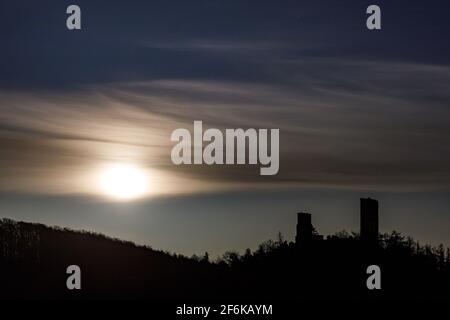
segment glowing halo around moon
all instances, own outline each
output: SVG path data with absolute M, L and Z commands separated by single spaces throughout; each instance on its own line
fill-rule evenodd
M 100 175 L 100 186 L 102 193 L 109 198 L 116 200 L 120 200 L 124 201 L 138 198 L 144 196 L 149 190 L 148 176 L 144 170 L 136 166 L 129 164 L 112 164 L 102 169 Z

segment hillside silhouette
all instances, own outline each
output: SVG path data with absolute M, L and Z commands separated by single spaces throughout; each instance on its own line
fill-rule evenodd
M 156 297 L 161 298 L 182 296 L 190 289 L 196 290 L 197 283 L 209 283 L 214 281 L 213 277 L 217 276 L 217 266 L 181 256 L 154 250 L 149 247 L 136 245 L 130 242 L 112 238 L 99 234 L 56 227 L 49 227 L 41 224 L 18 222 L 8 219 L 1 219 L 0 224 L 0 298 L 133 298 Z M 66 286 L 66 268 L 70 265 L 77 265 L 81 268 L 82 282 L 82 290 L 68 290 Z
M 200 299 L 216 300 L 226 298 L 305 299 L 341 298 L 371 299 L 400 298 L 450 298 L 450 250 L 440 246 L 421 245 L 417 242 L 396 232 L 378 235 L 376 245 L 362 240 L 359 233 L 343 231 L 325 238 L 321 237 L 309 222 L 308 214 L 300 213 L 298 229 L 297 242 L 287 242 L 280 233 L 278 239 L 264 242 L 254 251 L 248 249 L 242 254 L 230 251 L 215 261 L 210 261 L 207 253 L 202 257 L 187 257 L 156 250 L 99 234 L 4 219 L 0 221 L 0 298 L 7 299 L 23 298 L 60 299 Z M 68 290 L 66 286 L 66 268 L 70 265 L 77 265 L 81 268 L 82 290 Z M 368 266 L 376 264 L 382 269 L 381 290 L 368 290 L 366 284 Z

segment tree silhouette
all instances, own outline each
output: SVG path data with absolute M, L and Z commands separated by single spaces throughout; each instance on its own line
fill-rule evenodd
M 279 233 L 276 241 L 268 240 L 260 244 L 254 252 L 248 249 L 242 254 L 230 250 L 214 262 L 210 262 L 209 254 L 188 258 L 184 256 L 156 250 L 148 247 L 94 233 L 1 219 L 0 227 L 0 298 L 57 298 L 61 299 L 124 298 L 144 298 L 161 299 L 191 297 L 221 298 L 226 297 L 298 298 L 365 297 L 369 298 L 424 297 L 449 298 L 450 289 L 450 249 L 440 245 L 436 247 L 421 244 L 410 237 L 406 237 L 395 231 L 389 234 L 380 234 L 378 247 L 368 248 L 359 240 L 359 233 L 343 231 L 301 247 L 289 242 Z M 83 275 L 83 291 L 71 291 L 66 288 L 66 267 L 73 264 L 79 265 Z M 365 283 L 367 277 L 366 268 L 373 264 L 380 266 L 382 273 L 382 293 L 367 290 Z

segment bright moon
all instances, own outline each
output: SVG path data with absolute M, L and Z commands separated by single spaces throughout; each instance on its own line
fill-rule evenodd
M 105 168 L 101 174 L 100 181 L 102 192 L 109 197 L 119 200 L 128 200 L 140 197 L 148 191 L 148 179 L 145 171 L 132 165 L 124 164 L 116 164 Z

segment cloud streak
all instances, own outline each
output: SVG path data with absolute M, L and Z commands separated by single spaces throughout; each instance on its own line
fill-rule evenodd
M 178 79 L 117 83 L 89 86 L 77 91 L 58 93 L 2 92 L 1 97 L 0 139 L 3 145 L 0 164 L 2 179 L 0 186 L 1 190 L 10 190 L 54 192 L 59 191 L 96 193 L 77 179 L 101 163 L 117 161 L 130 161 L 139 163 L 162 174 L 165 193 L 194 192 L 225 188 L 314 185 L 388 189 L 449 188 L 450 164 L 446 160 L 450 155 L 450 129 L 446 120 L 450 118 L 449 67 L 435 65 L 386 63 L 374 61 L 350 61 L 327 58 L 305 58 L 300 60 L 280 60 L 263 69 L 278 81 L 271 83 Z M 259 177 L 256 169 L 245 166 L 193 166 L 177 167 L 170 163 L 170 132 L 179 127 L 191 128 L 193 120 L 202 120 L 206 126 L 221 128 L 280 128 L 281 165 L 279 175 L 274 177 Z

